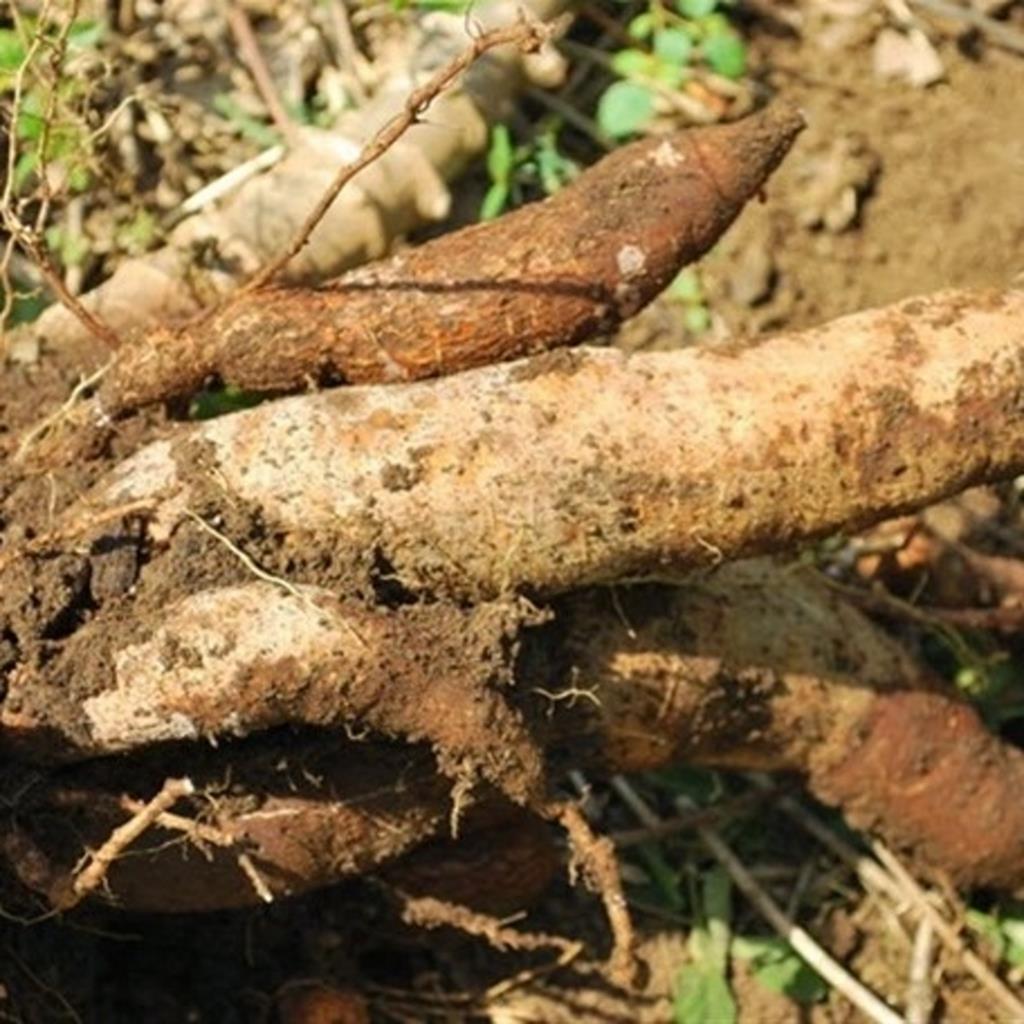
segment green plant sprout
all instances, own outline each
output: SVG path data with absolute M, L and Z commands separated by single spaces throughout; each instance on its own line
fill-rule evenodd
M 557 117 L 542 121 L 537 132 L 530 141 L 515 146 L 508 125 L 498 123 L 492 130 L 486 161 L 490 184 L 480 209 L 480 220 L 494 219 L 510 207 L 521 205 L 529 191 L 539 190 L 546 195 L 554 194 L 579 173 L 579 165 L 558 150 L 558 134 L 561 126 Z
M 22 92 L 13 133 L 17 141 L 27 144 L 15 162 L 12 183 L 15 194 L 22 194 L 39 167 L 61 168 L 70 192 L 83 192 L 91 182 L 89 170 L 92 154 L 92 134 L 83 118 L 76 114 L 76 104 L 83 96 L 86 85 L 78 76 L 61 73 L 75 55 L 98 45 L 105 31 L 104 23 L 93 20 L 75 21 L 68 31 L 58 80 L 55 85 L 50 79 L 55 72 L 50 63 L 52 41 L 47 36 L 56 34 L 55 25 L 41 26 L 35 18 L 19 17 L 11 28 L 0 29 L 0 97 L 15 93 L 18 77 L 22 74 Z M 40 32 L 46 45 L 33 47 L 33 41 Z
M 597 104 L 597 123 L 604 134 L 615 141 L 641 132 L 654 118 L 657 93 L 665 89 L 676 90 L 686 82 L 696 67 L 705 67 L 724 78 L 739 79 L 746 73 L 746 46 L 723 12 L 734 0 L 675 0 L 674 7 L 656 0 L 649 0 L 648 7 L 629 22 L 628 34 L 638 45 L 620 50 L 611 56 L 611 67 L 621 78 L 607 88 Z
M 446 13 L 463 14 L 468 12 L 475 0 L 392 0 L 392 8 L 396 11 L 403 11 L 411 9 L 423 12 L 430 12 L 437 11 Z
M 1017 901 L 1011 901 L 1004 905 L 998 904 L 988 913 L 970 907 L 964 915 L 967 926 L 983 938 L 999 961 L 1014 969 L 1024 968 L 1024 903 Z
M 691 959 L 676 974 L 673 1007 L 675 1024 L 736 1024 L 737 1008 L 727 977 L 731 936 L 731 882 L 724 870 L 716 865 L 702 874 L 699 898 L 700 910 L 699 919 L 691 930 L 687 944 Z
M 666 289 L 665 295 L 669 300 L 682 307 L 684 327 L 692 334 L 702 334 L 710 327 L 711 319 L 699 274 L 695 268 L 690 267 L 684 269 Z

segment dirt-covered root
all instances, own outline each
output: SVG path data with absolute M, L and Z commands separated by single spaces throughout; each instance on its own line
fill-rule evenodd
M 921 863 L 940 867 L 955 885 L 985 885 L 1024 893 L 1024 806 L 1020 798 L 1024 782 L 1024 752 L 988 732 L 975 709 L 937 692 L 897 692 L 878 697 L 857 730 L 843 759 L 816 774 L 811 787 L 820 798 L 841 808 L 852 826 L 869 831 L 881 831 L 892 843 L 913 849 Z M 879 808 L 886 808 L 885 821 L 880 820 Z
M 815 795 L 840 809 L 852 826 L 878 834 L 913 857 L 923 871 L 938 870 L 959 884 L 1018 890 L 1024 885 L 1024 752 L 990 733 L 974 708 L 928 675 L 886 634 L 814 577 L 755 563 L 728 566 L 704 582 L 677 588 L 650 586 L 603 591 L 570 600 L 562 614 L 571 616 L 578 690 L 590 688 L 600 702 L 596 731 L 608 763 L 618 769 L 640 770 L 682 761 L 718 767 L 800 772 Z
M 160 328 L 121 349 L 99 389 L 99 408 L 108 415 L 195 392 L 211 377 L 250 390 L 278 392 L 306 388 L 311 383 L 365 383 L 409 380 L 449 373 L 578 342 L 613 327 L 655 297 L 683 266 L 708 250 L 779 163 L 804 123 L 796 109 L 779 105 L 734 124 L 699 128 L 641 141 L 610 154 L 553 197 L 522 208 L 489 223 L 469 227 L 358 270 L 316 289 L 277 289 L 241 293 L 208 319 L 179 328 Z
M 282 400 L 189 428 L 126 459 L 69 517 L 77 519 L 135 501 L 153 501 L 152 534 L 166 537 L 182 519 L 184 509 L 215 501 L 258 509 L 264 529 L 280 537 L 301 534 L 306 549 L 292 546 L 291 564 L 356 563 L 375 551 L 403 587 L 446 595 L 490 596 L 522 589 L 552 594 L 593 582 L 668 576 L 747 553 L 784 548 L 806 538 L 868 523 L 939 498 L 980 480 L 1005 478 L 1023 470 L 1024 292 L 943 294 L 847 317 L 815 330 L 779 337 L 738 352 L 683 351 L 632 356 L 608 350 L 567 351 L 400 387 L 360 387 Z M 252 539 L 242 531 L 231 538 L 247 549 Z
M 11 673 L 0 713 L 0 749 L 25 761 L 81 760 L 183 740 L 213 741 L 247 736 L 280 726 L 306 725 L 427 743 L 434 748 L 440 769 L 463 791 L 484 778 L 521 804 L 540 799 L 546 790 L 541 754 L 523 719 L 506 698 L 521 624 L 538 620 L 537 612 L 521 601 L 498 602 L 466 611 L 440 603 L 371 610 L 316 588 L 254 580 L 246 584 L 205 590 L 127 622 L 123 616 L 98 616 L 73 634 L 58 655 L 41 667 L 23 666 Z
M 1024 875 L 1024 822 L 1018 821 L 1016 796 L 1024 782 L 1024 756 L 991 736 L 965 704 L 932 685 L 892 640 L 815 579 L 750 563 L 727 568 L 684 589 L 651 584 L 568 596 L 558 604 L 554 622 L 521 629 L 519 650 L 500 644 L 516 686 L 500 691 L 447 691 L 454 703 L 436 704 L 422 694 L 423 676 L 391 675 L 384 707 L 421 702 L 434 720 L 418 734 L 435 746 L 382 743 L 375 735 L 345 736 L 345 719 L 315 663 L 313 646 L 296 647 L 309 687 L 295 686 L 286 665 L 254 671 L 236 654 L 233 690 L 246 695 L 239 718 L 222 724 L 221 744 L 156 741 L 144 712 L 149 702 L 175 716 L 225 703 L 230 653 L 197 647 L 194 632 L 140 649 L 183 652 L 180 671 L 166 670 L 155 689 L 140 656 L 131 672 L 86 700 L 74 730 L 78 743 L 98 697 L 112 701 L 126 727 L 118 745 L 133 752 L 40 773 L 5 817 L 3 848 L 20 877 L 47 893 L 73 870 L 85 846 L 96 846 L 130 814 L 122 795 L 148 799 L 168 776 L 188 776 L 208 798 L 191 798 L 177 813 L 211 823 L 237 840 L 205 860 L 182 830 L 169 848 L 163 826 L 141 844 L 153 850 L 115 862 L 107 881 L 109 895 L 127 906 L 161 907 L 168 878 L 184 877 L 173 898 L 177 908 L 208 909 L 261 898 L 237 858 L 244 852 L 274 895 L 297 892 L 376 867 L 430 838 L 451 834 L 453 818 L 469 821 L 473 802 L 489 800 L 487 786 L 464 793 L 436 769 L 455 730 L 435 720 L 471 721 L 469 759 L 484 759 L 479 744 L 490 734 L 496 748 L 508 743 L 508 722 L 531 721 L 548 757 L 600 771 L 634 770 L 681 762 L 803 773 L 811 789 L 929 865 L 960 880 L 1016 889 Z M 248 651 L 266 629 L 258 614 L 234 622 L 225 650 Z M 38 718 L 31 727 L 36 744 L 59 739 L 68 722 Z M 500 759 L 497 783 L 533 778 L 516 757 Z M 332 725 L 330 733 L 281 732 L 287 721 Z M 222 738 L 245 725 L 272 731 L 236 743 Z M 336 648 L 351 645 L 350 622 L 334 624 Z M 459 703 L 477 700 L 492 709 L 484 723 Z M 518 799 L 551 818 L 556 803 Z M 217 607 L 209 631 L 226 630 L 226 609 Z M 585 870 L 601 876 L 597 858 L 582 856 Z M 327 646 L 327 665 L 337 665 L 337 649 Z M 167 629 L 183 621 L 172 608 Z M 614 888 L 604 884 L 601 896 L 614 900 Z M 277 587 L 260 597 L 273 606 Z M 252 713 L 266 703 L 274 715 Z M 400 864 L 388 876 L 400 883 Z M 955 819 L 939 809 L 960 808 Z M 587 852 L 575 836 L 575 853 Z
M 24 885 L 60 906 L 82 866 L 84 853 L 98 849 L 160 788 L 168 775 L 188 776 L 197 795 L 179 802 L 109 867 L 95 896 L 123 908 L 162 912 L 194 911 L 248 906 L 302 892 L 371 871 L 448 829 L 451 787 L 425 749 L 348 743 L 334 735 L 287 732 L 214 748 L 204 745 L 172 745 L 125 759 L 108 759 L 52 771 L 45 776 L 35 771 L 16 775 L 16 797 L 5 802 L 0 848 L 11 871 Z M 471 832 L 473 815 L 466 814 L 465 831 Z

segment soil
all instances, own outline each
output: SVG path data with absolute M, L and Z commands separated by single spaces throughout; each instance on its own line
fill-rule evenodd
M 924 90 L 874 77 L 869 39 L 855 40 L 842 52 L 824 53 L 814 32 L 801 40 L 773 22 L 754 19 L 748 27 L 764 85 L 802 104 L 810 126 L 769 188 L 764 204 L 750 207 L 700 269 L 716 324 L 712 340 L 809 325 L 852 311 L 944 287 L 1005 286 L 1024 274 L 1024 145 L 1020 100 L 1024 93 L 1024 59 L 973 43 L 941 42 L 946 79 Z M 223 1024 L 286 1019 L 281 993 L 303 979 L 365 993 L 375 1020 L 500 1019 L 556 1021 L 668 1020 L 672 970 L 682 947 L 678 922 L 669 928 L 655 915 L 640 914 L 650 972 L 645 992 L 624 1002 L 588 959 L 496 998 L 487 989 L 523 969 L 544 969 L 554 954 L 494 954 L 481 942 L 444 928 L 427 939 L 399 923 L 389 885 L 379 880 L 360 882 L 256 909 L 198 915 L 138 915 L 89 905 L 62 919 L 0 925 L 0 1019 L 36 1024 L 61 1021 Z M 82 605 L 108 605 L 107 628 L 117 629 L 116 600 L 133 565 L 99 559 L 68 555 L 56 577 L 63 583 L 15 607 L 0 594 L 8 635 L 0 631 L 0 670 L 17 635 L 59 636 Z M 558 858 L 540 854 L 537 869 L 512 880 L 532 896 L 547 885 L 548 897 L 522 927 L 592 941 L 588 954 L 606 952 L 607 934 L 599 904 L 551 870 Z M 29 542 L 60 509 L 89 487 L 97 465 L 83 460 L 55 494 L 45 474 L 27 482 L 0 468 L 0 508 L 17 508 L 19 524 L 0 523 Z M 82 367 L 49 356 L 24 370 L 24 381 L 0 398 L 0 453 L 9 461 L 9 440 L 52 399 L 65 395 Z M 805 1011 L 765 993 L 741 969 L 734 979 L 743 1021 L 849 1021 L 848 1008 L 835 999 Z M 625 329 L 619 343 L 635 349 L 684 341 L 676 306 L 660 300 Z M 895 985 L 882 922 L 865 915 L 854 963 L 876 986 Z M 162 561 L 235 579 L 239 568 L 218 545 L 192 537 L 187 557 Z M 102 441 L 115 456 L 165 428 L 160 415 L 133 420 Z M 950 986 L 957 1024 L 992 1020 L 985 998 L 955 982 Z M 1 880 L 0 903 L 5 919 L 36 919 L 41 904 L 7 880 Z M 10 807 L 39 777 L 26 770 L 4 776 L 0 802 Z M 172 594 L 187 590 L 187 578 L 145 579 L 155 609 Z M 492 856 L 484 855 L 482 890 L 501 890 Z M 483 849 L 507 849 L 512 838 L 497 833 Z M 826 928 L 828 910 L 822 905 L 811 924 Z M 125 521 L 125 550 L 132 551 L 132 523 Z M 474 865 L 464 860 L 459 877 L 471 878 Z M 294 736 L 274 737 L 286 754 Z M 424 851 L 428 874 L 437 847 Z M 260 551 L 257 524 L 247 524 Z

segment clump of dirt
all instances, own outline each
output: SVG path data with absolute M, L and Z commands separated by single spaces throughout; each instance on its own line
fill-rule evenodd
M 771 184 L 765 204 L 751 207 L 702 265 L 713 308 L 735 333 L 810 326 L 855 311 L 947 287 L 1008 286 L 1024 272 L 1024 205 L 1021 201 L 1023 145 L 1020 129 L 1020 97 L 1024 92 L 1024 60 L 989 48 L 978 58 L 965 57 L 950 41 L 940 47 L 947 66 L 946 79 L 924 90 L 874 77 L 868 47 L 823 57 L 813 38 L 762 40 L 771 87 L 800 104 L 809 126 Z M 838 220 L 822 191 L 824 184 L 833 187 L 832 203 L 842 204 L 844 191 L 853 213 Z

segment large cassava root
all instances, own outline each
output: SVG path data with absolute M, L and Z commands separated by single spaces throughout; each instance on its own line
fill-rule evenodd
M 289 549 L 288 573 L 298 572 L 302 548 L 331 552 L 334 563 L 365 564 L 368 557 L 387 563 L 406 589 L 483 598 L 516 591 L 551 594 L 589 583 L 672 576 L 728 558 L 785 547 L 837 529 L 865 525 L 984 480 L 1007 478 L 1023 470 L 1024 292 L 958 293 L 953 292 L 852 315 L 820 328 L 773 339 L 739 352 L 687 351 L 629 356 L 605 349 L 564 352 L 398 388 L 355 388 L 284 400 L 183 431 L 125 461 L 66 522 L 138 502 L 151 502 L 155 534 L 172 533 L 188 506 L 253 507 L 273 534 L 304 538 Z
M 189 395 L 214 378 L 252 391 L 287 391 L 319 384 L 402 381 L 438 375 L 575 343 L 610 329 L 651 300 L 684 265 L 706 252 L 781 161 L 804 121 L 794 108 L 777 106 L 735 124 L 702 128 L 646 140 L 615 151 L 554 197 L 511 213 L 490 224 L 473 226 L 357 270 L 316 289 L 274 288 L 242 293 L 207 318 L 175 328 L 156 328 L 120 350 L 97 396 L 101 413 L 114 416 L 144 404 Z
M 642 641 L 625 634 L 617 613 L 566 596 L 552 630 L 570 638 L 538 658 L 531 627 L 537 612 L 509 594 L 553 597 L 586 583 L 679 573 L 844 526 L 865 523 L 976 482 L 1020 472 L 1023 295 L 952 293 L 855 316 L 728 355 L 695 351 L 634 357 L 598 350 L 547 356 L 397 388 L 360 387 L 278 402 L 203 425 L 190 426 L 130 458 L 22 549 L 8 545 L 0 556 L 1 632 L 16 652 L 6 671 L 2 742 L 6 754 L 28 763 L 100 758 L 92 768 L 75 765 L 30 788 L 39 816 L 17 811 L 4 846 L 20 874 L 47 891 L 64 883 L 84 839 L 97 845 L 123 812 L 124 771 L 191 775 L 201 788 L 215 787 L 229 767 L 243 800 L 215 799 L 218 826 L 234 835 L 207 887 L 184 885 L 181 906 L 221 906 L 253 899 L 252 880 L 239 879 L 238 847 L 260 865 L 272 892 L 312 887 L 396 857 L 451 820 L 460 820 L 483 781 L 519 805 L 543 807 L 550 781 L 544 749 L 551 742 L 600 766 L 629 767 L 679 760 L 803 771 L 814 789 L 963 880 L 1017 887 L 1021 883 L 1023 830 L 1005 804 L 1007 779 L 1016 786 L 1022 759 L 984 731 L 970 710 L 938 692 L 918 691 L 917 673 L 863 623 L 819 593 L 807 593 L 772 620 L 771 586 L 720 593 L 702 613 L 706 587 L 662 592 L 655 609 L 625 601 L 625 614 Z M 409 762 L 379 759 L 404 787 L 398 813 L 388 785 L 366 793 L 339 736 L 346 729 L 420 742 Z M 283 788 L 268 778 L 264 744 L 284 725 L 332 731 L 305 786 Z M 151 862 L 116 864 L 111 884 L 125 899 L 153 907 Z M 559 697 L 596 683 L 597 717 L 562 713 Z M 58 806 L 78 840 L 62 844 L 22 823 L 54 821 L 41 812 Z M 386 601 L 363 605 L 336 592 L 376 573 Z M 114 587 L 103 562 L 110 552 L 131 551 L 131 575 Z M 217 756 L 199 757 L 193 739 L 243 737 Z M 833 628 L 847 641 L 835 663 L 822 653 Z M 955 835 L 936 807 L 962 808 Z M 45 618 L 33 617 L 40 595 L 57 595 Z M 800 607 L 813 609 L 812 622 L 789 621 Z M 757 648 L 756 623 L 773 629 Z
M 1024 755 L 987 734 L 975 712 L 922 677 L 898 645 L 813 578 L 748 562 L 683 588 L 648 585 L 620 590 L 582 592 L 555 603 L 556 629 L 524 629 L 525 656 L 515 659 L 515 699 L 543 746 L 597 770 L 635 770 L 680 762 L 803 773 L 813 791 L 842 808 L 855 824 L 867 824 L 917 854 L 921 863 L 946 870 L 956 881 L 1014 888 L 1024 885 L 1024 815 L 1015 796 L 1024 781 Z M 208 861 L 160 828 L 110 869 L 108 892 L 125 905 L 153 909 L 206 909 L 254 902 L 257 897 L 236 859 L 245 851 L 273 894 L 284 895 L 383 867 L 430 836 L 447 831 L 452 794 L 422 746 L 401 748 L 306 730 L 279 742 L 268 732 L 215 751 L 190 745 L 155 748 L 148 719 L 131 717 L 149 696 L 166 712 L 177 684 L 176 716 L 195 693 L 195 677 L 163 669 L 158 694 L 151 682 L 160 669 L 158 645 L 141 644 L 130 662 L 137 673 L 114 678 L 103 696 L 124 715 L 120 747 L 136 749 L 130 760 L 106 758 L 58 771 L 27 789 L 4 824 L 0 845 L 24 882 L 52 895 L 64 891 L 83 844 L 98 845 L 126 816 L 122 792 L 154 787 L 172 763 L 187 761 L 191 777 L 208 795 L 194 800 L 192 809 L 232 840 L 209 851 Z M 232 693 L 212 685 L 196 716 L 224 715 L 217 732 L 240 734 L 279 722 L 317 726 L 335 721 L 338 681 L 317 666 L 337 667 L 337 648 L 351 641 L 337 622 L 300 654 L 310 683 L 304 690 L 276 686 L 287 670 L 273 671 L 274 640 L 258 653 L 263 620 L 241 614 L 237 592 L 210 593 L 205 609 L 208 630 L 235 638 L 236 647 L 204 648 L 186 628 L 179 639 L 181 656 L 209 680 L 232 677 L 247 688 L 249 707 L 265 704 L 265 713 L 231 720 Z M 482 805 L 466 819 L 468 829 L 506 819 L 511 807 L 484 792 Z M 253 583 L 259 601 L 294 618 L 288 594 Z M 33 724 L 40 740 L 70 727 L 59 720 Z M 172 611 L 168 636 L 184 621 Z M 584 700 L 557 699 L 569 692 L 590 694 Z M 287 660 L 287 644 L 279 637 L 277 655 Z M 228 764 L 233 785 L 223 787 Z

